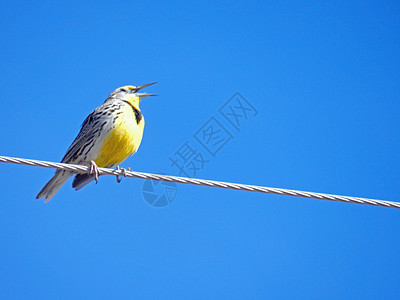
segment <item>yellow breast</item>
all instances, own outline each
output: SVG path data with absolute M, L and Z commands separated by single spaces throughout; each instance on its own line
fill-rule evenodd
M 94 160 L 99 167 L 113 167 L 121 163 L 130 155 L 134 154 L 137 150 L 141 142 L 144 128 L 144 118 L 137 125 L 136 119 L 132 111 L 132 107 L 128 107 L 124 108 L 125 112 L 119 115 L 115 122 L 115 128 L 110 131 L 104 139 L 102 146 L 101 145 L 99 156 Z

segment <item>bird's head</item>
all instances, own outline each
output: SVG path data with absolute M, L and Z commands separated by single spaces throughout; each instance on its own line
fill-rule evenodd
M 139 93 L 140 90 L 151 85 L 155 84 L 157 82 L 153 82 L 153 83 L 146 84 L 139 86 L 126 85 L 118 88 L 111 93 L 106 101 L 109 99 L 118 99 L 127 102 L 131 105 L 138 109 L 139 109 L 139 103 L 142 98 L 150 96 L 156 96 L 155 94 L 141 93 Z

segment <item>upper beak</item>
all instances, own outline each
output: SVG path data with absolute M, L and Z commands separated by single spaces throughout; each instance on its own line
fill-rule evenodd
M 140 99 L 145 97 L 152 96 L 159 96 L 155 94 L 141 93 L 135 93 Z
M 135 93 L 139 91 L 144 88 L 157 83 L 158 82 L 154 82 L 152 83 L 146 84 L 136 87 L 135 92 Z

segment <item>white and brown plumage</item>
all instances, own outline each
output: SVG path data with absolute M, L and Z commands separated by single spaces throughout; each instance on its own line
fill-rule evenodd
M 129 85 L 121 87 L 113 91 L 102 105 L 95 109 L 85 120 L 78 135 L 69 148 L 63 158 L 61 162 L 75 164 L 91 164 L 93 168 L 93 174 L 77 174 L 74 179 L 72 185 L 77 191 L 92 181 L 97 179 L 97 166 L 111 168 L 116 166 L 123 162 L 128 156 L 135 154 L 141 143 L 144 127 L 144 119 L 139 107 L 140 100 L 144 97 L 155 95 L 144 93 L 138 93 L 141 89 L 155 83 L 149 83 L 138 87 Z M 70 171 L 62 170 L 57 170 L 55 174 L 39 193 L 36 198 L 44 198 L 47 203 L 57 192 L 61 187 L 74 173 Z

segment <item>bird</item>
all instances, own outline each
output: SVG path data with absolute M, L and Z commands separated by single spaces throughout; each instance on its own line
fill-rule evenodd
M 141 143 L 145 122 L 139 107 L 139 103 L 143 98 L 157 95 L 145 93 L 139 93 L 140 90 L 156 83 L 155 82 L 138 86 L 127 85 L 117 88 L 110 94 L 103 104 L 96 108 L 83 122 L 79 133 L 66 152 L 61 162 L 71 164 L 78 164 L 90 166 L 90 172 L 85 174 L 76 174 L 71 186 L 77 191 L 93 181 L 97 182 L 99 175 L 98 167 L 111 168 L 118 166 L 130 156 L 136 153 Z M 45 202 L 50 201 L 69 178 L 75 174 L 71 171 L 65 170 L 57 170 L 54 175 L 41 190 L 36 197 L 38 199 L 45 198 Z M 117 175 L 118 183 L 120 180 Z

